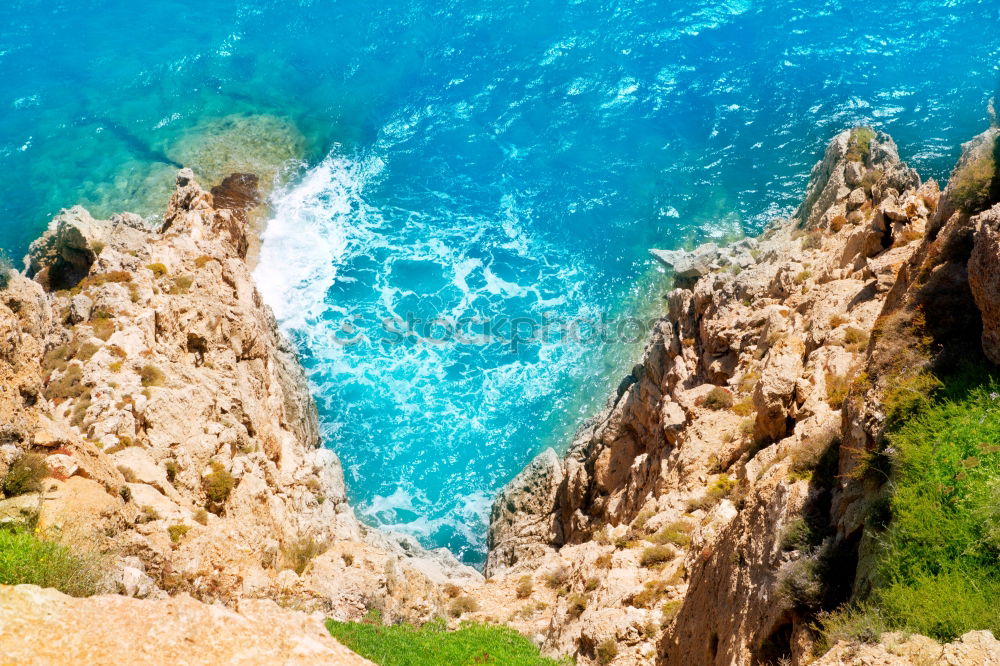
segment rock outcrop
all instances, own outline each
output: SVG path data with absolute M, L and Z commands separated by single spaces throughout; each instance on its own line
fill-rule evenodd
M 181 170 L 161 228 L 154 229 L 131 213 L 96 221 L 81 207 L 61 212 L 29 250 L 26 277 L 13 273 L 0 297 L 0 414 L 0 474 L 25 453 L 43 456 L 49 472 L 38 494 L 5 500 L 0 512 L 7 520 L 29 522 L 42 533 L 107 553 L 114 567 L 108 578 L 112 591 L 159 600 L 178 593 L 234 607 L 248 599 L 267 598 L 344 619 L 360 618 L 376 600 L 388 618 L 430 619 L 449 602 L 441 587 L 447 583 L 478 584 L 482 576 L 443 553 L 428 553 L 407 538 L 381 534 L 358 523 L 347 501 L 338 456 L 320 445 L 315 408 L 295 354 L 254 286 L 247 263 L 246 213 L 258 200 L 253 176 L 236 174 L 208 193 L 187 169 Z
M 133 599 L 112 594 L 79 599 L 30 585 L 12 586 L 0 586 L 0 658 L 6 663 L 42 665 L 73 664 L 285 664 L 347 666 L 371 666 L 371 662 L 358 656 L 331 638 L 319 616 L 281 609 L 271 601 L 255 600 L 242 601 L 235 610 L 205 604 L 183 595 L 157 601 Z
M 889 136 L 863 129 L 838 134 L 813 170 L 804 200 L 792 218 L 772 223 L 759 238 L 727 249 L 704 245 L 692 252 L 652 252 L 674 272 L 676 288 L 665 297 L 669 309 L 650 336 L 643 358 L 557 464 L 546 451 L 501 493 L 493 509 L 487 574 L 508 581 L 524 576 L 553 582 L 552 608 L 515 614 L 524 631 L 536 633 L 550 654 L 576 653 L 581 662 L 627 664 L 807 663 L 812 658 L 814 613 L 846 601 L 864 582 L 869 545 L 863 537 L 864 517 L 875 489 L 851 477 L 852 458 L 873 447 L 882 426 L 878 386 L 899 377 L 888 370 L 887 346 L 911 349 L 913 358 L 893 357 L 892 363 L 914 373 L 931 361 L 917 354 L 927 342 L 952 336 L 948 349 L 981 338 L 988 356 L 999 358 L 1000 302 L 997 292 L 997 209 L 980 212 L 991 182 L 967 184 L 954 175 L 944 194 L 901 162 Z M 992 150 L 993 130 L 967 145 L 956 174 L 979 169 L 977 158 Z M 949 313 L 906 337 L 901 330 L 920 308 Z M 798 586 L 821 564 L 827 578 L 821 589 L 801 591 Z M 848 648 L 839 647 L 824 663 L 839 663 Z

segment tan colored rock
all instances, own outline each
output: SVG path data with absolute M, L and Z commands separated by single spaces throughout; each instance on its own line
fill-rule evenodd
M 302 664 L 371 665 L 369 661 L 353 653 L 333 639 L 322 625 L 322 618 L 280 608 L 271 601 L 248 601 L 240 604 L 238 611 L 204 604 L 185 595 L 163 600 L 140 600 L 111 594 L 75 600 L 54 590 L 28 585 L 0 586 L 0 656 L 5 662 L 42 665 L 75 663 L 166 664 Z
M 975 225 L 974 244 L 968 264 L 968 275 L 969 285 L 982 318 L 982 348 L 987 357 L 995 363 L 1000 363 L 1000 265 L 996 259 L 1000 254 L 1000 204 L 976 217 L 973 222 Z

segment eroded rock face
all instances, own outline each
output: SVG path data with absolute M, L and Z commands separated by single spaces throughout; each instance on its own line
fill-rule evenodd
M 420 621 L 443 613 L 448 600 L 441 587 L 452 582 L 478 585 L 481 575 L 442 553 L 428 553 L 410 540 L 378 534 L 359 524 L 346 501 L 342 470 L 335 454 L 320 447 L 316 412 L 294 350 L 284 338 L 254 285 L 244 257 L 247 247 L 245 210 L 255 202 L 255 178 L 237 173 L 218 187 L 219 201 L 196 182 L 190 170 L 181 170 L 162 227 L 155 230 L 130 213 L 96 221 L 81 207 L 62 212 L 30 249 L 27 277 L 15 274 L 0 295 L 0 407 L 0 471 L 28 450 L 45 455 L 50 473 L 37 500 L 38 529 L 112 553 L 114 590 L 156 599 L 183 592 L 201 600 L 234 606 L 247 598 L 273 598 L 347 619 L 360 618 L 376 599 L 387 617 Z M 335 584 L 310 573 L 315 567 L 344 578 Z M 12 517 L 24 508 L 9 506 Z
M 575 653 L 583 664 L 595 663 L 600 642 L 611 639 L 617 646 L 616 664 L 729 664 L 804 659 L 811 649 L 808 611 L 782 591 L 782 580 L 809 565 L 809 556 L 782 536 L 805 517 L 832 532 L 830 504 L 838 486 L 832 474 L 810 479 L 810 472 L 840 439 L 845 395 L 868 352 L 871 333 L 896 281 L 897 270 L 913 255 L 937 205 L 937 184 L 924 183 L 899 158 L 891 138 L 875 133 L 864 151 L 857 149 L 847 131 L 834 139 L 814 171 L 803 204 L 790 220 L 775 222 L 754 243 L 666 257 L 672 268 L 700 257 L 698 275 L 682 276 L 667 298 L 668 311 L 652 334 L 643 357 L 597 417 L 582 432 L 558 467 L 548 460 L 507 487 L 494 507 L 491 573 L 504 572 L 503 581 L 483 588 L 482 597 L 495 604 L 521 575 L 554 577 L 561 592 L 549 608 L 514 619 L 525 632 L 536 632 L 549 654 Z M 810 604 L 832 605 L 850 595 L 855 534 L 843 534 L 816 547 L 845 554 L 843 580 Z M 517 557 L 509 555 L 516 534 Z
M 33 585 L 0 586 L 0 653 L 8 663 L 48 665 L 75 663 L 82 664 L 278 664 L 370 666 L 371 662 L 353 653 L 333 639 L 322 624 L 322 616 L 286 610 L 269 601 L 244 601 L 234 610 L 203 604 L 186 595 L 155 601 L 108 595 L 79 599 Z
M 968 265 L 968 281 L 977 306 L 982 316 L 982 345 L 984 353 L 992 362 L 1000 364 L 1000 263 L 997 259 L 1000 255 L 1000 204 L 979 215 L 972 222 L 974 226 L 973 246 Z

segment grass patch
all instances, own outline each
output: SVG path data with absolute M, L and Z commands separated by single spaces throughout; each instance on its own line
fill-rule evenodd
M 204 487 L 206 495 L 210 502 L 220 508 L 228 498 L 235 485 L 235 479 L 218 461 L 211 461 L 211 472 L 204 477 Z
M 74 550 L 68 546 L 41 539 L 28 532 L 21 530 L 0 529 L 0 585 L 31 584 L 54 588 L 70 596 L 81 597 L 93 595 L 105 591 L 102 561 L 98 557 Z
M 984 209 L 989 203 L 992 184 L 996 176 L 997 166 L 994 154 L 995 146 L 982 146 L 979 154 L 970 160 L 959 170 L 952 174 L 949 184 L 952 188 L 950 196 L 961 209 L 969 213 Z
M 332 636 L 357 653 L 382 666 L 437 666 L 441 664 L 493 664 L 509 666 L 554 666 L 573 663 L 567 660 L 557 661 L 540 656 L 538 648 L 528 639 L 509 627 L 474 623 L 469 623 L 454 631 L 447 631 L 443 621 L 430 622 L 418 628 L 408 624 L 388 626 L 359 622 L 339 622 L 327 620 L 326 625 Z
M 45 461 L 45 456 L 37 453 L 24 453 L 11 464 L 2 481 L 2 489 L 5 496 L 12 497 L 41 491 L 42 481 L 49 475 L 49 469 Z
M 846 158 L 851 161 L 860 162 L 865 161 L 871 151 L 871 144 L 877 135 L 873 129 L 865 127 L 852 128 L 848 143 Z
M 714 387 L 703 399 L 700 405 L 708 409 L 717 410 L 728 409 L 733 407 L 734 402 L 732 394 L 727 390 L 721 387 Z
M 969 366 L 941 380 L 927 372 L 911 375 L 886 397 L 886 445 L 880 454 L 886 459 L 891 491 L 883 505 L 872 507 L 884 514 L 874 534 L 878 544 L 870 596 L 821 619 L 825 645 L 843 637 L 873 641 L 881 631 L 890 629 L 925 634 L 944 643 L 972 630 L 1000 631 L 1000 383 L 981 366 Z M 808 597 L 811 578 L 805 570 L 793 572 L 787 590 L 795 597 Z
M 151 364 L 147 364 L 140 370 L 139 374 L 142 386 L 144 387 L 157 386 L 162 386 L 165 382 L 165 376 L 159 368 Z

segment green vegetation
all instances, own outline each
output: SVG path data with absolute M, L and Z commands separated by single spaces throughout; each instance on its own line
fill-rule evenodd
M 702 406 L 706 408 L 715 410 L 728 409 L 732 407 L 734 402 L 732 395 L 729 391 L 721 387 L 714 387 L 705 397 L 702 402 Z
M 25 453 L 15 460 L 10 466 L 2 480 L 2 489 L 5 496 L 12 497 L 40 491 L 42 482 L 49 475 L 49 469 L 45 461 L 45 456 L 37 453 Z
M 164 277 L 168 272 L 168 270 L 164 264 L 159 262 L 155 263 L 147 264 L 146 268 L 152 272 L 155 278 Z
M 6 253 L 2 250 L 0 250 L 0 290 L 4 290 L 8 287 L 13 269 L 13 265 Z
M 98 557 L 77 551 L 65 545 L 41 539 L 24 530 L 0 529 L 0 584 L 12 585 L 29 584 L 55 588 L 69 595 L 79 597 L 88 596 L 105 591 L 102 572 L 104 568 Z
M 301 575 L 305 570 L 312 559 L 326 551 L 329 547 L 327 543 L 310 537 L 303 537 L 287 546 L 284 552 L 285 559 L 288 567 L 295 571 L 296 574 Z
M 141 369 L 139 374 L 142 386 L 146 387 L 155 386 L 162 386 L 165 381 L 165 377 L 162 371 L 157 367 L 151 364 L 147 364 Z
M 365 622 L 356 623 L 328 620 L 326 625 L 332 636 L 357 653 L 382 666 L 421 666 L 491 664 L 507 666 L 554 666 L 573 663 L 567 660 L 559 662 L 540 656 L 538 648 L 528 639 L 509 627 L 494 625 L 468 623 L 454 631 L 447 631 L 443 621 L 430 622 L 418 628 L 408 624 L 388 626 Z
M 886 502 L 871 507 L 878 541 L 872 595 L 850 607 L 827 616 L 822 622 L 826 644 L 843 637 L 865 640 L 888 628 L 925 634 L 942 641 L 951 640 L 970 630 L 985 629 L 1000 633 L 1000 408 L 1000 382 L 982 369 L 969 367 L 940 381 L 928 373 L 916 374 L 886 397 L 887 445 L 879 454 L 889 462 L 890 493 Z
M 516 595 L 518 599 L 526 599 L 530 597 L 533 591 L 533 585 L 531 577 L 527 575 L 520 578 L 516 588 Z
M 613 639 L 608 639 L 597 645 L 595 652 L 595 656 L 598 663 L 603 665 L 611 663 L 618 654 L 617 645 Z
M 168 527 L 168 533 L 172 543 L 176 544 L 180 542 L 183 537 L 191 530 L 190 526 L 179 523 Z
M 204 477 L 204 485 L 206 494 L 208 498 L 213 504 L 220 505 L 224 503 L 228 498 L 235 485 L 235 479 L 218 461 L 211 461 L 211 472 Z
M 950 195 L 957 205 L 963 210 L 970 213 L 976 212 L 986 207 L 990 201 L 990 197 L 992 184 L 997 174 L 997 168 L 994 145 L 981 147 L 979 152 L 953 173 L 949 182 L 951 189 Z
M 848 147 L 846 156 L 848 160 L 860 162 L 865 161 L 871 151 L 871 144 L 877 135 L 873 129 L 866 127 L 858 127 L 851 130 L 851 134 L 848 143 Z
M 193 276 L 189 275 L 182 275 L 172 280 L 172 284 L 168 292 L 172 295 L 184 294 L 188 293 L 194 282 Z
M 656 545 L 644 549 L 640 557 L 640 566 L 651 568 L 661 566 L 675 558 L 675 553 L 673 549 L 668 546 L 662 545 Z

